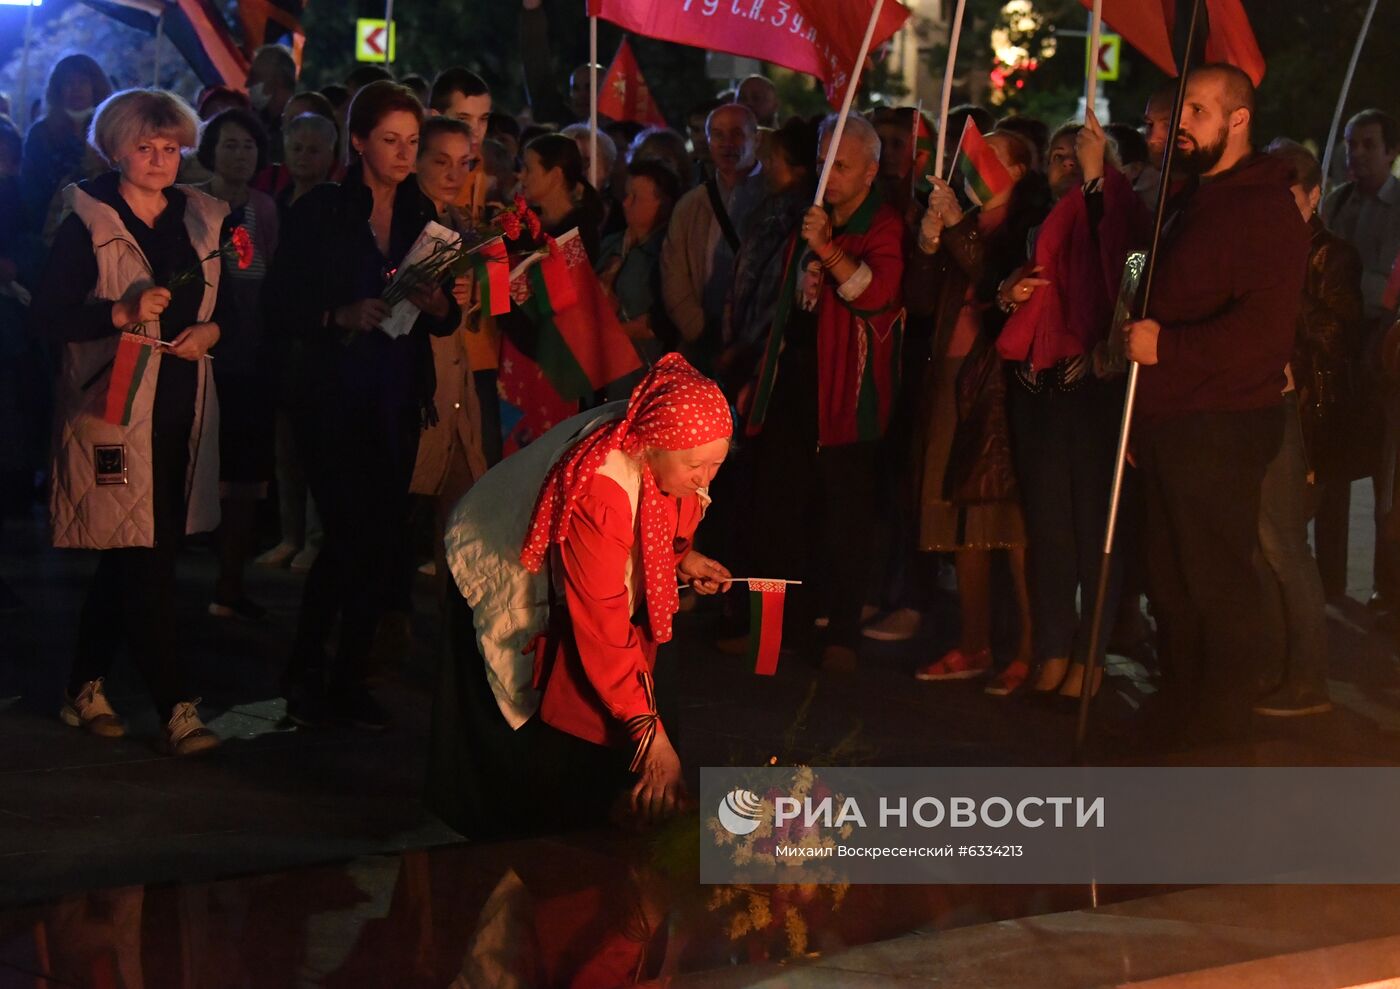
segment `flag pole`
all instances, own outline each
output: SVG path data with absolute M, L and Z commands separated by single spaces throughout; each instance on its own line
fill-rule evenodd
M 27 132 L 29 127 L 33 122 L 30 111 L 28 90 L 29 76 L 29 61 L 32 42 L 34 9 L 39 0 L 30 0 L 26 14 L 23 39 L 23 46 L 18 83 L 18 98 L 20 105 L 16 111 L 16 119 L 23 122 L 22 134 Z
M 1322 174 L 1323 188 L 1326 189 L 1331 161 L 1341 122 L 1353 77 L 1378 4 L 1378 0 L 1371 0 L 1361 26 L 1344 79 L 1330 127 L 1322 161 Z
M 388 69 L 392 64 L 396 46 L 395 41 L 395 33 L 393 23 L 393 16 L 394 0 L 385 0 L 385 12 L 384 16 L 386 35 L 385 68 Z
M 597 15 L 589 15 L 589 37 L 590 49 L 589 64 L 590 88 L 589 145 L 590 149 L 589 180 L 595 191 L 598 189 L 598 42 L 597 34 L 598 22 Z
M 958 0 L 953 22 L 950 31 L 948 59 L 942 83 L 941 102 L 938 132 L 936 142 L 935 174 L 941 177 L 944 173 L 946 145 L 946 134 L 950 105 L 956 58 L 964 16 L 966 0 Z
M 1095 111 L 1098 83 L 1098 69 L 1101 38 L 1103 0 L 1094 0 L 1090 15 L 1088 44 L 1089 48 L 1089 56 L 1086 83 L 1086 97 L 1085 108 L 1086 120 L 1088 114 Z
M 1081 685 L 1072 761 L 1081 765 L 1084 759 L 1090 704 L 1095 694 L 1094 683 L 1099 666 L 1114 542 L 1121 499 L 1140 365 L 1130 361 L 1100 567 L 1090 629 L 1089 651 Z M 1192 0 L 1190 17 L 1168 134 L 1170 138 L 1166 145 L 1149 249 L 1143 274 L 1140 313 L 1145 317 L 1149 310 L 1167 203 L 1177 151 L 1175 136 L 1179 131 L 1188 78 L 1197 47 L 1203 0 Z
M 916 166 L 918 162 L 918 140 L 922 116 L 922 101 L 920 97 L 916 103 L 911 135 L 911 164 L 906 202 L 915 198 L 915 190 L 918 184 L 919 177 L 916 173 Z
M 161 44 L 163 37 L 164 11 L 157 18 L 154 47 L 153 88 L 160 88 L 161 49 Z
M 861 73 L 872 42 L 873 36 L 883 4 L 883 0 L 874 0 L 870 17 L 844 96 L 841 109 L 835 125 L 824 161 L 814 201 L 815 205 L 822 206 L 829 177 L 844 131 L 845 122 L 850 111 L 858 86 Z

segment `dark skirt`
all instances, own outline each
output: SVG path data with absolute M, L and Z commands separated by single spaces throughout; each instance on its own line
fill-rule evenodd
M 493 696 L 475 635 L 471 608 L 453 586 L 447 607 L 448 653 L 443 658 L 433 711 L 425 797 L 427 808 L 460 833 L 472 840 L 501 840 L 601 826 L 606 823 L 616 798 L 636 780 L 627 768 L 633 752 L 590 743 L 542 723 L 537 714 L 515 730 L 508 725 Z

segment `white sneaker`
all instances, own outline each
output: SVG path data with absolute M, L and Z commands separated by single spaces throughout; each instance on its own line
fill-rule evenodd
M 98 678 L 84 684 L 76 697 L 65 697 L 65 702 L 60 711 L 60 719 L 69 726 L 83 729 L 99 737 L 118 738 L 126 735 L 126 727 L 109 703 L 105 695 L 103 678 Z
M 189 756 L 206 752 L 219 746 L 222 742 L 217 735 L 203 724 L 196 709 L 202 698 L 196 698 L 192 701 L 176 703 L 162 739 L 162 750 L 166 755 Z
M 917 633 L 921 624 L 921 615 L 917 610 L 909 608 L 899 608 L 877 621 L 865 627 L 862 631 L 863 636 L 872 640 L 893 642 L 906 641 L 913 638 Z

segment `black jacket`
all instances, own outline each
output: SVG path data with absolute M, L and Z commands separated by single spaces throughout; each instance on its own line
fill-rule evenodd
M 448 312 L 440 319 L 423 312 L 409 334 L 395 340 L 378 331 L 348 333 L 330 320 L 333 309 L 382 294 L 390 276 L 428 221 L 436 219 L 435 208 L 411 178 L 398 187 L 394 201 L 388 257 L 380 256 L 369 224 L 373 198 L 356 164 L 342 183 L 321 185 L 304 195 L 291 209 L 263 293 L 268 331 L 287 341 L 301 342 L 299 367 L 294 371 L 302 387 L 314 395 L 329 390 L 386 406 L 431 408 L 435 379 L 429 335 L 447 336 L 460 324 L 460 308 L 450 296 Z

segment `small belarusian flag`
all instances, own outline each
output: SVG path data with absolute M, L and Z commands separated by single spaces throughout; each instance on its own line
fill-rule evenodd
M 155 345 L 152 339 L 138 334 L 123 332 L 119 339 L 106 394 L 102 420 L 110 424 L 124 426 L 130 425 L 134 402 L 148 367 Z
M 751 595 L 750 636 L 750 660 L 754 662 L 756 675 L 773 675 L 776 671 L 780 651 L 786 586 L 787 581 L 772 581 L 748 580 Z
M 511 304 L 510 287 L 510 263 L 503 239 L 497 238 L 487 244 L 472 257 L 476 269 L 480 293 L 481 311 L 497 317 L 510 311 Z
M 585 398 L 643 366 L 634 345 L 622 330 L 611 303 L 593 271 L 576 230 L 570 230 L 549 247 L 548 254 L 516 269 L 511 282 L 511 296 L 530 324 L 534 336 L 527 342 L 517 341 L 520 350 L 529 354 L 563 401 L 570 402 Z
M 970 194 L 979 206 L 1011 188 L 1015 183 L 1009 172 L 977 129 L 973 118 L 969 116 L 965 124 L 959 147 L 960 152 L 959 167 L 966 182 Z
M 929 164 L 935 148 L 934 128 L 919 107 L 915 109 L 913 132 L 913 180 L 915 192 L 925 198 L 931 190 L 931 184 L 926 177 Z

